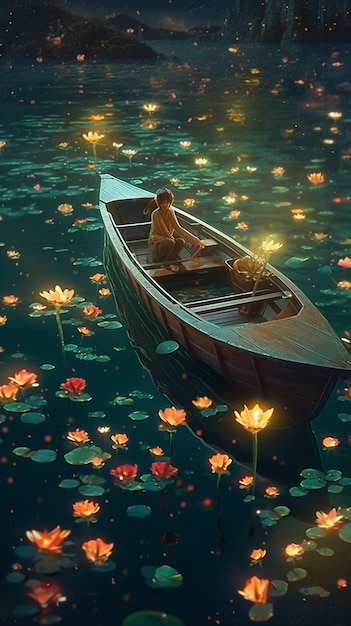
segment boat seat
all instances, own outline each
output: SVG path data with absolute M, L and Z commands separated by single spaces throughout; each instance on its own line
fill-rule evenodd
M 276 292 L 272 292 L 260 293 L 254 296 L 247 292 L 240 294 L 235 294 L 231 297 L 225 296 L 221 298 L 211 299 L 207 301 L 189 303 L 185 306 L 196 314 L 203 314 L 226 309 L 259 302 L 265 302 L 271 300 L 281 299 L 285 295 L 280 291 Z
M 176 275 L 219 267 L 224 267 L 224 260 L 214 255 L 210 255 L 208 256 L 200 256 L 191 258 L 187 260 L 176 261 L 167 263 L 167 267 L 163 262 L 162 265 L 158 264 L 153 264 L 145 265 L 144 268 L 151 277 L 156 278 L 166 276 Z M 173 269 L 172 271 L 171 267 L 174 268 L 179 267 L 179 270 Z

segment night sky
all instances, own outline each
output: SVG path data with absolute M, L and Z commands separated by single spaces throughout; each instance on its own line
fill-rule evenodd
M 193 26 L 204 25 L 222 25 L 227 14 L 228 0 L 106 0 L 55 0 L 57 5 L 64 6 L 68 9 L 86 16 L 103 17 L 108 14 L 115 13 L 130 15 L 151 26 L 155 26 L 183 30 Z

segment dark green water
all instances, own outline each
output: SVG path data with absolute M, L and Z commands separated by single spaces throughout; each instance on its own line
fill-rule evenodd
M 306 530 L 315 525 L 316 511 L 350 506 L 350 402 L 342 391 L 347 383 L 340 381 L 322 413 L 312 424 L 280 429 L 273 426 L 260 433 L 256 500 L 245 503 L 246 491 L 239 489 L 238 481 L 251 472 L 251 437 L 234 423 L 233 410 L 251 402 L 242 390 L 232 390 L 181 350 L 161 356 L 154 350 L 164 338 L 119 279 L 95 284 L 90 276 L 106 273 L 103 263 L 103 233 L 97 208 L 100 172 L 110 172 L 153 191 L 165 183 L 174 190 L 177 202 L 249 246 L 269 237 L 284 244 L 271 262 L 288 274 L 318 305 L 341 338 L 350 327 L 350 289 L 336 283 L 351 281 L 351 269 L 339 266 L 337 261 L 351 256 L 349 157 L 351 120 L 350 116 L 349 49 L 323 47 L 239 49 L 235 52 L 215 48 L 176 50 L 177 60 L 152 63 L 47 65 L 44 61 L 3 67 L 0 174 L 1 185 L 0 220 L 1 296 L 16 295 L 16 306 L 2 304 L 0 314 L 8 319 L 0 327 L 1 385 L 22 368 L 37 375 L 39 387 L 25 390 L 14 407 L 4 403 L 1 411 L 2 567 L 1 623 L 121 625 L 136 611 L 152 610 L 176 616 L 186 626 L 248 624 L 251 604 L 237 593 L 252 575 L 287 583 L 286 595 L 270 598 L 275 612 L 270 624 L 348 625 L 348 588 L 338 588 L 338 578 L 349 580 L 350 560 L 347 528 L 340 539 L 337 529 L 307 546 L 301 560 L 287 563 L 284 546 L 306 540 Z M 161 446 L 168 455 L 168 434 L 160 432 L 158 411 L 172 405 L 186 409 L 189 427 L 179 427 L 174 438 L 174 465 L 179 469 L 176 479 L 158 489 L 121 490 L 109 471 L 122 463 L 138 465 L 138 485 L 153 463 L 148 447 Z M 25 531 L 51 529 L 58 525 L 71 531 L 63 553 L 70 557 L 54 571 L 43 572 Z M 77 428 L 87 431 L 91 442 L 112 455 L 100 470 L 67 462 L 64 455 L 75 448 L 66 435 Z M 79 300 L 61 314 L 66 349 L 62 352 L 54 315 L 33 312 L 32 303 L 48 304 L 38 293 L 56 287 L 73 289 Z M 99 537 L 114 546 L 109 564 L 103 568 L 90 566 L 81 547 L 84 542 Z M 219 511 L 216 507 L 216 479 L 207 461 L 218 448 L 233 458 L 229 474 L 221 477 Z M 168 565 L 182 575 L 182 584 L 171 589 L 169 581 L 149 586 L 144 568 Z M 86 380 L 87 401 L 73 401 L 57 396 L 61 383 L 73 376 Z M 71 505 L 85 499 L 100 503 L 96 524 L 76 523 Z M 43 610 L 27 594 L 32 580 L 61 589 Z M 316 468 L 325 476 L 301 497 L 292 496 L 289 489 L 300 484 L 302 468 Z M 222 410 L 205 418 L 193 407 L 191 399 L 207 394 Z M 257 512 L 286 505 L 291 512 L 270 526 Z M 129 435 L 128 449 L 114 452 L 110 436 L 118 432 Z M 250 551 L 263 547 L 268 550 L 261 567 L 250 565 Z M 82 312 L 88 302 L 103 310 L 98 320 L 88 320 Z M 326 452 L 321 444 L 324 436 L 338 437 L 340 446 Z M 94 150 L 82 136 L 91 130 L 103 135 Z M 148 507 L 148 517 L 130 517 L 130 506 Z M 305 570 L 304 577 L 290 582 L 288 572 L 295 567 Z M 266 487 L 273 485 L 281 492 L 275 499 L 264 497 Z M 313 186 L 306 176 L 321 172 L 324 182 Z M 137 623 L 173 625 L 170 617 Z M 76 328 L 86 326 L 95 334 L 83 337 Z M 149 115 L 143 105 L 156 102 L 157 110 Z M 61 214 L 59 205 L 72 204 L 71 213 Z M 137 150 L 130 163 L 123 150 Z M 305 219 L 295 220 L 293 210 L 300 209 Z M 10 573 L 16 570 L 22 574 L 15 583 Z M 102 425 L 112 429 L 104 435 L 97 431 Z M 111 289 L 111 295 L 100 295 L 101 287 Z M 32 451 L 49 450 L 44 459 Z M 202 166 L 195 163 L 197 158 L 208 159 Z M 29 447 L 27 457 L 17 450 Z M 67 599 L 56 604 L 57 595 Z

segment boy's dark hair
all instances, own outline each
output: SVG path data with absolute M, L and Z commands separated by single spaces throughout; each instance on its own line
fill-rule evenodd
M 156 191 L 155 199 L 158 205 L 164 201 L 169 201 L 171 205 L 172 204 L 174 199 L 174 195 L 170 189 L 166 188 L 161 188 Z

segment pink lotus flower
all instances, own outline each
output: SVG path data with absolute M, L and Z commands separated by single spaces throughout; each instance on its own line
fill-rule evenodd
M 116 478 L 117 484 L 126 485 L 134 481 L 137 476 L 138 472 L 138 465 L 123 464 L 111 470 L 110 473 L 112 475 Z
M 152 473 L 154 478 L 158 481 L 167 480 L 177 473 L 178 469 L 171 465 L 169 462 L 160 461 L 152 463 L 151 468 Z

